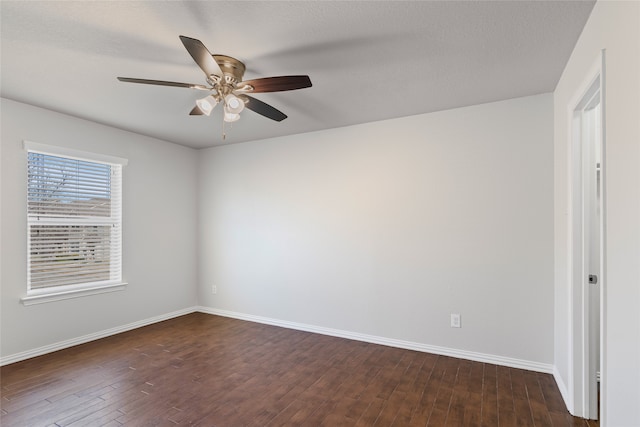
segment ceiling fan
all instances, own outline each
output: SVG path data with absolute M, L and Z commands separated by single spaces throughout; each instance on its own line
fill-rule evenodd
M 216 105 L 220 103 L 224 106 L 224 122 L 236 122 L 240 117 L 239 113 L 246 108 L 275 121 L 281 121 L 288 117 L 276 108 L 247 94 L 295 90 L 313 86 L 308 75 L 300 75 L 269 77 L 243 81 L 245 66 L 241 61 L 226 55 L 211 54 L 200 40 L 180 35 L 180 40 L 193 59 L 205 74 L 207 85 L 166 81 L 121 77 L 117 77 L 118 81 L 126 82 L 187 88 L 210 92 L 206 97 L 197 100 L 189 115 L 210 115 Z

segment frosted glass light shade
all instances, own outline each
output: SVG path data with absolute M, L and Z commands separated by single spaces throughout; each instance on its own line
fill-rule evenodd
M 225 111 L 224 117 L 224 121 L 227 122 L 234 122 L 240 119 L 240 115 L 235 113 L 231 113 L 227 111 Z
M 239 114 L 244 109 L 245 105 L 243 101 L 239 98 L 232 94 L 228 94 L 225 98 L 225 103 L 226 111 L 233 114 Z
M 217 104 L 218 101 L 211 95 L 210 95 L 206 97 L 198 100 L 196 102 L 197 105 L 204 114 L 208 116 L 210 115 L 213 109 Z

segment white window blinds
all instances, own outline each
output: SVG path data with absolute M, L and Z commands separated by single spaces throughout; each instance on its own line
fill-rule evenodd
M 106 285 L 122 281 L 121 257 L 121 187 L 122 165 L 63 156 L 28 150 L 27 210 L 28 214 L 28 291 L 51 289 L 56 290 L 71 285 Z

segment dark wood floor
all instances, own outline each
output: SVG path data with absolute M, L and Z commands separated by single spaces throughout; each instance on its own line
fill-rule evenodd
M 0 368 L 2 391 L 0 425 L 5 426 L 167 426 L 184 425 L 213 426 L 426 426 L 584 426 L 595 425 L 569 415 L 552 376 L 538 373 L 302 332 L 199 313 L 189 315 Z

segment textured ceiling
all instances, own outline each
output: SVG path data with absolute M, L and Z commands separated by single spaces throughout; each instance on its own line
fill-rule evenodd
M 317 1 L 311 2 L 187 1 L 78 1 L 0 1 L 1 71 L 0 96 L 195 148 L 274 137 L 424 113 L 553 91 L 578 37 L 592 9 L 594 1 L 475 1 L 471 2 L 401 1 Z M 187 115 L 202 92 L 188 89 L 123 83 L 115 79 L 120 76 L 204 84 L 204 76 L 179 41 L 179 34 L 199 39 L 214 53 L 230 55 L 243 61 L 247 67 L 245 79 L 282 75 L 309 74 L 314 86 L 296 91 L 254 95 L 290 116 L 279 124 L 245 109 L 239 122 L 226 125 L 227 140 L 222 141 L 222 118 L 219 111 L 210 117 Z

